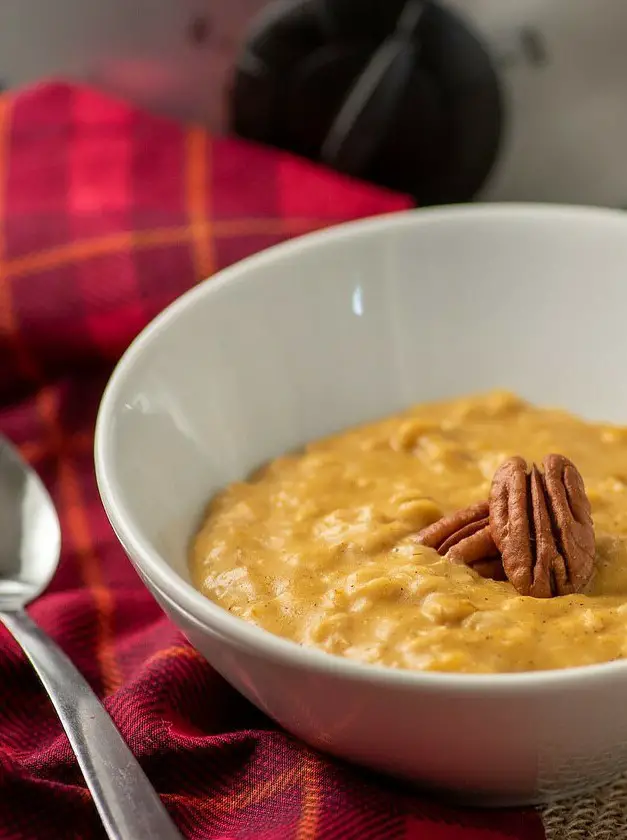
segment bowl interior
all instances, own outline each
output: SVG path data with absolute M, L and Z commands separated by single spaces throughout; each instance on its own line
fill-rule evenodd
M 103 402 L 97 431 L 97 462 L 105 505 L 115 504 L 120 537 L 129 523 L 138 537 L 186 580 L 188 543 L 209 497 L 226 483 L 241 478 L 262 462 L 307 441 L 421 401 L 497 387 L 508 388 L 542 404 L 560 405 L 587 416 L 621 422 L 627 419 L 627 391 L 622 380 L 627 353 L 627 216 L 609 211 L 508 205 L 412 212 L 351 225 L 296 241 L 243 262 L 186 295 L 146 330 L 120 363 Z

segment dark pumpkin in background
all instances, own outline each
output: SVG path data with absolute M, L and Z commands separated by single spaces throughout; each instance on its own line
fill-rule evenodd
M 497 76 L 489 56 L 476 35 L 456 14 L 429 0 L 302 0 L 267 14 L 253 30 L 237 63 L 231 97 L 232 127 L 239 135 L 290 150 L 328 164 L 339 170 L 412 195 L 420 205 L 467 201 L 473 198 L 486 179 L 497 156 L 502 124 L 502 104 Z

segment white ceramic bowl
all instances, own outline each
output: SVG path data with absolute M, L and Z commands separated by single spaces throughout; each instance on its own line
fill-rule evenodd
M 149 590 L 192 643 L 233 686 L 292 733 L 322 750 L 454 794 L 459 800 L 494 805 L 536 802 L 588 788 L 627 766 L 627 662 L 551 672 L 496 676 L 414 673 L 364 665 L 300 647 L 242 622 L 200 595 L 189 583 L 185 554 L 204 507 L 213 492 L 265 461 L 309 440 L 400 409 L 412 403 L 495 387 L 507 387 L 541 404 L 558 404 L 593 418 L 627 421 L 627 389 L 623 381 L 627 356 L 627 215 L 611 211 L 543 206 L 489 205 L 412 212 L 350 224 L 276 247 L 230 268 L 182 297 L 145 330 L 122 359 L 103 398 L 96 434 L 96 469 L 103 502 L 116 533 Z

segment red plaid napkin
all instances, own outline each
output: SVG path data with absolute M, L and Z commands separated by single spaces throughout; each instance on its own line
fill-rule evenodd
M 54 83 L 0 102 L 0 431 L 16 442 L 50 488 L 61 516 L 65 544 L 61 567 L 47 593 L 32 606 L 32 615 L 66 650 L 101 697 L 185 836 L 213 840 L 394 840 L 492 840 L 544 838 L 541 820 L 532 812 L 475 812 L 448 809 L 390 781 L 316 754 L 283 732 L 224 683 L 165 618 L 138 579 L 111 532 L 98 499 L 92 467 L 93 426 L 100 395 L 114 361 L 146 322 L 190 285 L 239 258 L 294 235 L 338 221 L 408 206 L 404 199 L 337 176 L 286 155 L 233 140 L 212 139 L 199 128 L 182 128 L 88 91 Z M 104 835 L 90 797 L 53 709 L 31 668 L 7 634 L 0 631 L 0 838 L 96 838 Z

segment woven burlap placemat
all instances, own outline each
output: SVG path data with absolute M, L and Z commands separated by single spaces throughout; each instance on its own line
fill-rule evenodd
M 545 828 L 546 840 L 627 840 L 627 774 L 612 783 L 590 794 L 579 797 L 575 800 L 567 800 L 542 808 L 542 817 Z

